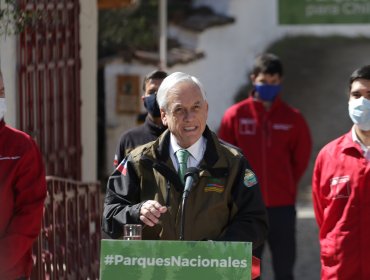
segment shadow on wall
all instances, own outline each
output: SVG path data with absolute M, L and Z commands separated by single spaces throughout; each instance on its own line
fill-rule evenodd
M 325 144 L 350 130 L 352 123 L 348 115 L 347 103 L 348 99 L 347 93 L 349 77 L 354 70 L 366 64 L 370 64 L 370 60 L 366 60 L 370 47 L 370 38 L 351 38 L 339 36 L 322 37 L 312 36 L 297 36 L 283 38 L 269 47 L 266 51 L 274 53 L 280 57 L 284 66 L 283 94 L 282 98 L 289 104 L 299 109 L 305 117 L 310 127 L 313 140 L 313 151 L 309 167 L 300 184 L 299 202 L 303 203 L 311 201 L 311 179 L 314 162 L 319 151 Z M 245 98 L 245 90 L 251 87 L 245 84 L 237 94 L 236 101 Z

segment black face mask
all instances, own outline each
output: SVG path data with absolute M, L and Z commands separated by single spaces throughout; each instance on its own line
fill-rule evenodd
M 156 100 L 156 94 L 152 94 L 144 98 L 144 107 L 147 109 L 148 113 L 154 117 L 160 117 L 160 110 L 158 104 Z

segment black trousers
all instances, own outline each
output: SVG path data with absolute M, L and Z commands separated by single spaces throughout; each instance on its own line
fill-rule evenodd
M 274 207 L 268 207 L 267 210 L 269 221 L 269 231 L 267 241 L 271 253 L 272 261 L 272 265 L 274 273 L 274 280 L 293 280 L 294 278 L 293 273 L 296 255 L 296 214 L 295 205 L 290 206 Z M 254 255 L 262 259 L 263 245 L 252 252 Z

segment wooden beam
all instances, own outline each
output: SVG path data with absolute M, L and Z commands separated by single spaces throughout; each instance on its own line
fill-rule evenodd
M 101 9 L 108 9 L 123 8 L 127 8 L 137 4 L 138 0 L 98 0 L 98 8 Z

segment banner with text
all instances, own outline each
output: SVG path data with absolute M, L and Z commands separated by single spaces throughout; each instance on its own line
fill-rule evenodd
M 370 23 L 370 0 L 279 0 L 279 24 L 335 24 Z
M 100 280 L 133 279 L 147 280 L 154 279 L 158 279 L 162 280 L 167 279 L 185 280 L 194 279 L 210 279 L 214 280 L 223 279 L 232 279 L 251 280 L 252 243 L 246 242 L 184 241 L 166 241 L 134 240 L 130 241 L 122 240 L 101 240 L 101 247 L 100 274 Z

